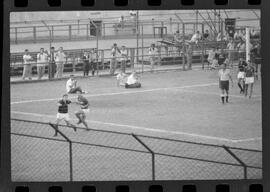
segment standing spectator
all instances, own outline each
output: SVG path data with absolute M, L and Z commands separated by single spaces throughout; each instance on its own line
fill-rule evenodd
M 215 58 L 216 50 L 214 46 L 208 53 L 208 58 L 207 59 L 208 63 L 208 67 L 211 66 L 211 69 L 215 69 L 215 66 L 213 66 L 213 62 Z
M 63 51 L 63 47 L 60 47 L 58 51 L 55 55 L 56 67 L 56 78 L 62 78 L 63 71 L 64 67 L 64 63 L 66 62 L 66 56 L 64 52 Z
M 119 23 L 120 27 L 124 28 L 124 24 L 125 22 L 123 14 L 119 19 Z
M 45 72 L 45 66 L 47 65 L 48 59 L 48 55 L 45 51 L 44 53 L 44 48 L 41 48 L 40 51 L 41 52 L 37 54 L 37 68 L 38 80 L 40 80 L 43 76 Z
M 153 71 L 155 63 L 156 64 L 158 60 L 158 50 L 155 45 L 156 44 L 151 44 L 151 47 L 149 49 L 149 53 L 148 51 L 150 58 L 151 71 Z
M 125 73 L 126 67 L 126 63 L 128 59 L 128 52 L 125 46 L 122 46 L 120 51 L 121 57 L 120 62 L 121 60 L 121 71 Z
M 53 79 L 55 74 L 56 69 L 55 62 L 55 49 L 56 48 L 52 47 L 50 49 L 50 53 L 49 57 L 50 55 L 49 68 L 48 67 L 49 74 L 49 79 Z
M 231 39 L 227 45 L 228 53 L 228 59 L 230 64 L 234 63 L 233 62 L 233 57 L 235 46 L 233 40 Z
M 110 70 L 110 75 L 114 75 L 117 62 L 117 53 L 121 53 L 120 52 L 119 48 L 118 48 L 116 43 L 114 43 L 112 48 L 111 51 L 111 55 Z
M 203 38 L 204 40 L 208 40 L 209 38 L 209 31 L 207 29 L 203 34 Z
M 239 58 L 245 58 L 246 46 L 245 42 L 244 42 L 242 39 L 238 45 L 237 44 Z
M 97 71 L 98 63 L 98 57 L 99 59 L 98 50 L 96 49 L 92 49 L 89 56 L 90 58 L 90 63 L 92 74 L 93 77 L 95 74 L 96 69 Z
M 193 69 L 192 68 L 192 58 L 193 52 L 191 43 L 190 45 L 189 43 L 186 54 L 187 60 L 187 65 L 189 70 Z
M 177 42 L 177 43 L 181 41 L 181 39 L 180 35 L 179 30 L 177 30 L 174 35 L 174 41 Z
M 22 78 L 24 81 L 27 76 L 30 79 L 28 80 L 32 80 L 32 70 L 31 61 L 33 60 L 30 54 L 29 53 L 28 49 L 25 49 L 25 54 L 24 52 L 23 59 L 24 65 Z
M 252 96 L 253 90 L 253 86 L 255 79 L 254 80 L 255 74 L 255 70 L 250 61 L 248 61 L 248 64 L 246 68 L 245 69 L 245 85 L 244 89 L 245 95 L 246 97 L 248 93 L 248 89 L 250 86 L 250 91 L 249 98 L 253 97 Z
M 90 63 L 89 57 L 89 53 L 88 55 L 87 51 L 84 51 L 82 58 L 83 64 L 83 76 L 88 76 L 89 74 L 90 64 L 89 61 Z
M 200 33 L 198 30 L 192 37 L 190 41 L 191 42 L 198 44 L 199 40 L 201 40 L 201 38 L 202 38 Z

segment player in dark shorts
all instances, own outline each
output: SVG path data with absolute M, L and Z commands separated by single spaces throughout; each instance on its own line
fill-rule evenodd
M 221 67 L 221 68 L 218 73 L 219 77 L 219 85 L 221 92 L 221 100 L 224 105 L 224 100 L 226 97 L 226 103 L 228 103 L 229 95 L 229 80 L 231 80 L 232 84 L 233 87 L 233 82 L 232 78 L 230 74 L 230 69 L 228 69 L 226 64 L 222 64 Z
M 58 125 L 62 119 L 63 120 L 66 122 L 67 126 L 72 126 L 75 132 L 77 130 L 75 126 L 74 125 L 70 123 L 70 120 L 68 110 L 68 105 L 72 103 L 68 98 L 68 95 L 66 94 L 64 94 L 61 100 L 59 100 L 57 104 L 58 106 L 58 114 L 57 112 L 56 120 L 55 124 L 49 123 L 51 126 L 55 128 L 55 132 L 54 137 L 57 136 L 58 132 Z
M 247 96 L 248 92 L 248 88 L 250 85 L 250 93 L 249 98 L 251 98 L 253 90 L 253 86 L 255 79 L 255 67 L 253 66 L 252 65 L 249 61 L 248 64 L 245 70 L 245 96 Z
M 247 65 L 246 60 L 245 62 L 243 58 L 240 58 L 240 60 L 238 66 L 239 71 L 238 72 L 237 77 L 238 81 L 238 85 L 240 89 L 240 94 L 244 93 L 242 94 L 244 94 L 245 86 L 245 81 L 244 83 L 245 75 L 245 69 Z
M 87 130 L 89 130 L 88 126 L 85 120 L 86 118 L 86 113 L 89 113 L 90 109 L 89 111 L 89 103 L 87 99 L 80 94 L 79 94 L 77 98 L 77 102 L 75 103 L 79 104 L 81 109 L 75 113 L 75 114 L 79 121 L 78 120 L 77 124 L 83 123 Z

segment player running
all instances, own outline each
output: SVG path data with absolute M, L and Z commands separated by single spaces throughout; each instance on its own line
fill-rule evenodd
M 64 94 L 61 100 L 59 100 L 57 104 L 58 106 L 58 112 L 56 117 L 56 121 L 55 124 L 49 123 L 51 126 L 55 128 L 55 132 L 54 137 L 56 137 L 58 133 L 58 126 L 61 120 L 64 120 L 66 122 L 67 126 L 69 126 L 73 127 L 74 131 L 78 130 L 77 129 L 74 125 L 69 122 L 70 120 L 68 110 L 68 105 L 72 103 L 68 98 L 68 95 L 66 94 Z
M 247 66 L 245 70 L 245 96 L 247 96 L 248 92 L 248 88 L 250 85 L 250 91 L 249 98 L 251 98 L 253 91 L 253 87 L 255 76 L 255 68 L 251 65 L 250 61 L 249 61 Z
M 232 84 L 233 87 L 233 82 L 232 78 L 230 74 L 230 69 L 228 69 L 226 64 L 222 64 L 222 68 L 220 69 L 218 73 L 219 77 L 219 85 L 221 92 L 221 98 L 223 105 L 224 103 L 224 99 L 226 96 L 226 103 L 228 103 L 229 95 L 229 80 L 231 80 Z
M 247 65 L 247 63 L 243 60 L 245 59 L 241 58 L 240 59 L 238 66 L 239 71 L 237 77 L 238 81 L 238 85 L 240 89 L 240 94 L 244 93 L 242 94 L 244 94 L 245 86 L 244 77 L 245 79 L 245 69 Z
M 77 101 L 76 103 L 79 104 L 81 109 L 75 113 L 75 114 L 79 121 L 78 120 L 77 124 L 83 123 L 87 130 L 89 130 L 88 126 L 85 120 L 86 118 L 86 113 L 89 113 L 89 103 L 87 99 L 80 94 L 78 94 Z

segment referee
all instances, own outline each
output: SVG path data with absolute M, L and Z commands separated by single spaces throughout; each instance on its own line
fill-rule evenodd
M 224 102 L 225 97 L 226 99 L 226 103 L 228 103 L 229 95 L 229 80 L 231 80 L 232 84 L 233 87 L 233 81 L 230 73 L 230 69 L 228 69 L 226 64 L 222 64 L 221 67 L 222 68 L 218 71 L 219 79 L 219 85 L 221 92 L 221 100 L 224 105 L 225 100 Z

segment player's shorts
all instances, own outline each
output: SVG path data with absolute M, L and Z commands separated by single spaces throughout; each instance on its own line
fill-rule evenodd
M 81 111 L 83 111 L 85 113 L 89 113 L 90 111 L 90 109 L 88 108 L 86 109 L 81 109 Z
M 68 113 L 57 113 L 57 114 L 56 118 L 60 120 L 70 121 L 68 120 L 70 120 L 69 115 Z
M 237 78 L 240 79 L 244 79 L 245 75 L 245 72 L 240 72 L 242 71 L 238 72 Z
M 246 77 L 245 80 L 245 84 L 250 84 L 254 83 L 254 77 Z
M 220 81 L 220 89 L 225 90 L 227 90 L 228 92 L 229 88 L 229 81 Z

